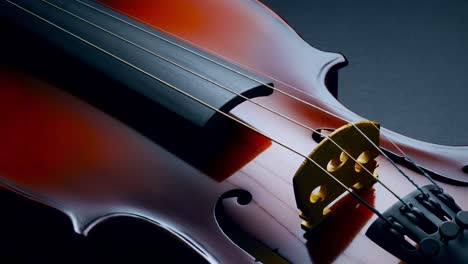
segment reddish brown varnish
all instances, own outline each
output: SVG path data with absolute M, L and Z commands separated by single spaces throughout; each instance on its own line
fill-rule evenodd
M 274 79 L 274 85 L 278 88 L 337 115 L 346 120 L 353 121 L 363 119 L 344 108 L 327 90 L 324 83 L 328 71 L 334 66 L 345 61 L 341 55 L 319 51 L 309 46 L 278 16 L 258 1 L 229 1 L 207 0 L 200 1 L 190 0 L 175 1 L 165 0 L 138 0 L 134 1 L 114 0 L 100 0 L 100 2 L 204 50 L 256 72 Z M 462 170 L 468 160 L 468 147 L 447 147 L 414 140 L 384 129 L 386 137 L 382 138 L 382 145 L 400 155 L 393 145 L 388 142 L 387 137 L 398 143 L 405 152 L 420 164 L 437 173 L 467 183 L 467 175 Z M 318 126 L 329 127 L 336 127 L 346 123 L 312 107 L 311 108 L 280 95 L 281 104 L 274 100 L 266 100 L 265 105 L 305 123 L 320 121 Z M 248 118 L 239 113 L 240 118 Z
M 374 244 L 365 237 L 364 232 L 374 218 L 363 206 L 356 207 L 355 201 L 349 195 L 333 206 L 335 213 L 317 237 L 304 240 L 295 203 L 291 178 L 304 159 L 274 143 L 222 182 L 206 176 L 154 143 L 98 110 L 43 81 L 6 68 L 0 68 L 0 147 L 0 172 L 2 185 L 39 202 L 58 208 L 72 218 L 76 232 L 87 233 L 92 226 L 111 215 L 124 214 L 142 217 L 159 224 L 182 239 L 210 261 L 249 263 L 254 259 L 235 245 L 222 233 L 214 218 L 213 209 L 220 196 L 227 191 L 240 188 L 250 192 L 255 200 L 243 207 L 232 200 L 224 202 L 229 215 L 241 228 L 272 248 L 278 248 L 281 255 L 296 263 L 337 261 L 341 262 L 398 263 L 397 259 Z M 334 65 L 344 60 L 341 56 L 316 50 L 308 46 L 277 16 L 256 1 L 186 0 L 182 1 L 102 0 L 109 6 L 215 54 L 245 66 L 253 71 L 272 77 L 276 87 L 349 120 L 360 119 L 353 114 L 336 108 L 341 106 L 328 92 L 323 84 L 327 72 Z M 232 115 L 243 120 L 305 154 L 309 153 L 316 144 L 310 137 L 310 132 L 272 114 L 250 103 L 245 103 L 232 110 Z M 385 130 L 384 132 L 422 164 L 433 170 L 460 178 L 465 177 L 459 170 L 468 156 L 466 148 L 439 146 L 413 140 Z M 346 122 L 276 92 L 271 96 L 255 100 L 312 127 L 338 127 Z M 379 157 L 380 167 L 378 171 L 382 180 L 400 195 L 405 195 L 414 189 L 386 162 Z M 383 211 L 396 201 L 379 184 L 361 194 L 371 204 Z M 441 184 L 463 207 L 467 208 L 466 187 Z M 423 185 L 426 181 L 418 174 L 404 170 Z M 390 147 L 384 139 L 382 145 Z M 301 91 L 312 94 L 307 97 Z

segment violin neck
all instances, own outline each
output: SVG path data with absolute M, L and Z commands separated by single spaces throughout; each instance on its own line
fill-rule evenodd
M 241 94 L 249 98 L 271 94 L 272 90 L 264 86 L 268 81 L 236 66 L 186 44 L 179 40 L 116 12 L 107 7 L 92 1 L 71 1 L 51 0 L 45 1 L 11 0 L 0 2 L 0 15 L 7 20 L 21 26 L 27 31 L 34 33 L 38 39 L 86 66 L 91 70 L 98 72 L 128 88 L 130 92 L 139 94 L 198 127 L 205 128 L 219 115 L 218 111 L 227 112 L 245 100 Z

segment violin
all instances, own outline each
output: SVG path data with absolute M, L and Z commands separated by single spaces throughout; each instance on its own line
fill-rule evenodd
M 153 227 L 161 229 L 189 249 L 196 258 L 212 263 L 397 263 L 401 261 L 409 263 L 466 263 L 468 239 L 467 185 L 468 181 L 468 148 L 432 144 L 407 137 L 387 129 L 348 110 L 334 96 L 337 70 L 346 62 L 342 55 L 318 50 L 310 46 L 279 16 L 258 1 L 183 0 L 179 1 L 61 0 L 1 0 L 0 5 L 2 32 L 11 37 L 2 41 L 0 105 L 0 185 L 6 190 L 67 217 L 74 232 L 85 237 L 117 218 L 123 217 L 139 219 Z

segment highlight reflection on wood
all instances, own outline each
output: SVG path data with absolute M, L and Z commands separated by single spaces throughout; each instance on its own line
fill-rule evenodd
M 317 231 L 304 237 L 293 188 L 293 177 L 305 158 L 264 137 L 235 126 L 233 140 L 203 166 L 195 166 L 157 140 L 151 140 L 131 125 L 121 122 L 101 109 L 66 92 L 73 89 L 30 70 L 32 62 L 13 66 L 2 60 L 0 99 L 0 184 L 41 203 L 57 208 L 71 218 L 76 232 L 86 234 L 96 225 L 116 215 L 127 215 L 144 219 L 163 227 L 209 261 L 247 263 L 256 260 L 237 245 L 221 230 L 213 212 L 221 197 L 233 190 L 240 190 L 253 196 L 250 202 L 243 204 L 233 197 L 223 199 L 224 214 L 238 228 L 291 262 L 297 263 L 360 262 L 363 258 L 370 263 L 399 263 L 397 259 L 373 243 L 364 235 L 367 228 L 376 217 L 347 194 L 331 206 L 332 214 Z M 181 1 L 117 0 L 101 0 L 108 6 L 226 60 L 232 61 L 272 81 L 276 91 L 270 96 L 256 98 L 251 102 L 244 102 L 228 113 L 306 156 L 317 146 L 311 131 L 262 108 L 258 104 L 278 112 L 312 128 L 337 128 L 362 118 L 346 110 L 327 90 L 325 82 L 328 73 L 345 60 L 341 55 L 319 51 L 306 44 L 283 20 L 257 1 L 185 0 Z M 440 146 L 414 140 L 383 129 L 382 134 L 393 140 L 420 165 L 459 182 L 467 182 L 467 175 L 461 170 L 468 158 L 468 148 Z M 415 189 L 380 155 L 378 173 L 382 181 L 399 195 L 403 196 Z M 378 210 L 383 211 L 395 203 L 396 199 L 377 183 L 372 189 L 358 191 L 359 195 Z M 467 206 L 466 187 L 440 183 L 463 207 Z M 419 184 L 427 184 L 427 180 L 412 170 L 402 169 Z M 398 154 L 387 138 L 381 137 L 381 146 Z M 202 156 L 208 155 L 204 147 L 192 151 Z M 37 45 L 38 55 L 48 49 Z M 18 58 L 22 55 L 18 50 L 10 49 Z M 87 81 L 91 90 L 100 88 Z M 164 129 L 155 123 L 153 130 Z M 137 116 L 152 121 L 151 116 Z M 76 0 L 84 5 L 89 1 Z M 108 103 L 113 101 L 111 92 Z

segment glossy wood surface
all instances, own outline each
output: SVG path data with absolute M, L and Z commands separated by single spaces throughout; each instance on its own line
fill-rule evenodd
M 319 234 L 307 240 L 303 236 L 292 186 L 292 178 L 304 158 L 273 142 L 266 149 L 228 177 L 218 180 L 203 173 L 140 134 L 97 109 L 45 82 L 4 67 L 0 71 L 2 78 L 0 93 L 0 121 L 4 129 L 0 130 L 0 171 L 3 186 L 58 209 L 70 216 L 77 232 L 86 233 L 96 224 L 114 215 L 130 215 L 146 219 L 168 230 L 210 261 L 230 263 L 254 262 L 254 258 L 234 244 L 221 230 L 213 212 L 215 205 L 223 193 L 235 189 L 247 190 L 254 198 L 248 205 L 239 205 L 234 198 L 223 201 L 227 215 L 237 223 L 238 228 L 247 232 L 294 263 L 327 263 L 335 261 L 341 263 L 398 263 L 399 260 L 378 247 L 363 234 L 375 217 L 363 206 L 347 195 L 333 206 L 333 213 Z M 341 55 L 322 52 L 312 48 L 299 38 L 289 26 L 259 2 L 251 1 L 186 0 L 182 1 L 125 1 L 107 0 L 102 2 L 116 9 L 183 39 L 189 43 L 269 77 L 276 87 L 349 120 L 361 119 L 346 110 L 329 94 L 324 84 L 327 73 L 334 65 L 344 61 Z M 234 109 L 230 114 L 254 126 L 269 136 L 306 155 L 318 144 L 311 138 L 311 132 L 252 103 L 246 102 Z M 468 160 L 468 149 L 433 145 L 406 138 L 389 131 L 383 133 L 395 140 L 419 162 L 431 169 L 466 179 L 459 167 Z M 337 128 L 346 122 L 275 91 L 275 94 L 254 101 L 314 128 L 325 127 Z M 402 197 L 414 189 L 386 160 L 379 156 L 380 166 L 377 171 L 384 182 Z M 397 201 L 378 184 L 371 189 L 360 193 L 370 204 L 383 211 Z M 459 203 L 465 210 L 468 206 L 467 187 L 440 183 Z M 420 184 L 428 183 L 422 176 L 404 168 Z M 387 141 L 383 138 L 381 144 L 390 149 Z M 231 156 L 248 154 L 234 152 Z M 220 166 L 218 159 L 212 166 Z M 256 149 L 265 144 L 254 145 Z
M 257 1 L 218 1 L 214 0 L 196 1 L 187 0 L 183 1 L 150 1 L 142 0 L 134 1 L 104 0 L 100 2 L 194 45 L 200 48 L 272 79 L 276 87 L 309 103 L 337 115 L 342 119 L 352 121 L 363 119 L 345 108 L 328 92 L 324 84 L 327 74 L 331 68 L 345 61 L 343 55 L 320 51 L 311 47 L 305 42 L 277 15 Z M 388 138 L 395 142 L 412 158 L 427 169 L 459 182 L 468 183 L 468 175 L 461 170 L 468 162 L 468 148 L 437 145 L 412 139 L 385 129 L 381 145 L 398 155 L 402 155 L 393 145 L 388 142 Z M 307 122 L 296 116 L 306 111 L 312 116 L 323 115 L 319 110 L 299 104 L 296 109 L 287 113 L 299 120 Z M 335 120 L 326 114 L 327 121 L 322 123 L 323 127 L 337 127 L 337 124 L 346 124 L 341 120 Z M 283 113 L 284 108 L 276 108 L 268 103 L 271 108 Z

